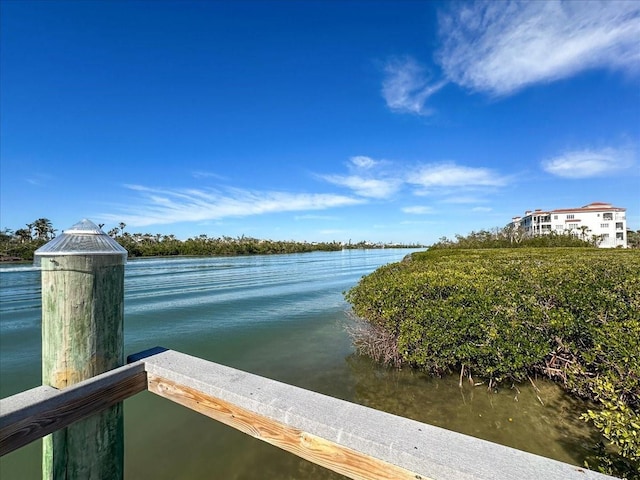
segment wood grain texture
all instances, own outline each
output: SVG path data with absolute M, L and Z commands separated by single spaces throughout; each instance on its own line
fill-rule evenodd
M 143 358 L 149 382 L 148 390 L 324 467 L 356 479 L 418 478 L 444 480 L 536 480 L 545 479 L 600 480 L 613 478 L 599 473 L 430 425 L 311 391 L 174 351 L 169 350 Z
M 147 382 L 143 364 L 139 363 L 125 366 L 95 377 L 63 390 L 59 390 L 44 386 L 0 400 L 0 456 L 7 454 L 29 443 L 109 408 L 142 391 L 146 390 Z M 94 443 L 95 438 L 89 440 Z
M 124 364 L 123 318 L 124 314 L 124 260 L 121 255 L 91 255 L 73 254 L 42 258 L 42 384 L 62 389 Z M 121 405 L 114 405 L 93 417 L 84 419 L 43 438 L 43 478 L 85 479 L 122 479 L 124 474 L 124 427 Z
M 126 398 L 145 389 L 314 463 L 354 479 L 506 480 L 516 478 L 523 480 L 558 479 L 571 480 L 602 480 L 615 478 L 592 471 L 362 406 L 163 348 L 157 348 L 131 356 L 138 361 L 60 391 L 46 385 L 0 400 L 0 444 L 5 453 L 58 428 L 52 439 L 63 446 L 71 444 L 76 456 L 68 458 L 73 463 L 83 458 L 82 445 L 77 439 L 92 443 L 111 428 L 119 428 L 116 423 L 96 421 L 82 426 L 78 435 L 73 429 L 87 420 L 74 421 Z M 53 467 L 51 471 L 60 478 L 115 478 L 122 473 L 112 457 L 104 455 L 99 460 L 104 463 L 103 477 L 95 477 L 84 461 L 73 467 L 74 475 Z M 72 439 L 64 438 L 71 432 Z
M 181 385 L 164 378 L 148 373 L 148 390 L 170 400 L 239 430 L 253 437 L 271 444 L 305 459 L 353 479 L 363 480 L 426 479 L 423 476 L 340 445 L 336 443 L 291 427 L 262 415 L 247 410 L 220 399 L 207 395 L 196 389 Z
M 43 384 L 61 389 L 124 364 L 123 329 L 124 305 L 124 267 L 121 256 L 62 256 L 42 259 L 42 340 Z

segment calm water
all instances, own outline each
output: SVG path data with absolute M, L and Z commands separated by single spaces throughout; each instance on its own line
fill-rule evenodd
M 378 367 L 365 358 L 355 356 L 344 328 L 348 321 L 342 293 L 380 265 L 401 260 L 410 250 L 386 249 L 250 257 L 149 259 L 128 261 L 125 277 L 125 353 L 129 354 L 159 345 L 330 395 L 567 462 L 582 465 L 593 433 L 577 418 L 586 406 L 566 396 L 554 385 L 539 381 L 543 407 L 528 384 L 489 395 L 484 387 L 458 386 L 458 378 L 430 379 L 417 372 L 390 370 Z M 125 401 L 126 475 L 132 479 L 337 479 L 341 477 L 147 392 Z M 2 265 L 0 271 L 0 396 L 4 397 L 40 384 L 40 272 L 32 267 Z M 2 480 L 40 478 L 40 441 L 1 458 L 0 473 Z

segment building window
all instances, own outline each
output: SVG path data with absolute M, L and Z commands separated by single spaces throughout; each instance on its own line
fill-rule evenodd
M 609 224 L 607 223 L 603 223 L 599 225 L 601 226 L 599 227 L 604 228 L 609 228 Z
M 554 215 L 554 220 L 557 220 L 558 219 L 558 215 Z
M 616 222 L 616 229 L 622 230 L 623 228 L 623 222 Z
M 570 223 L 566 226 L 570 229 L 576 229 L 578 228 L 578 224 L 576 223 Z
M 602 233 L 602 238 L 607 239 L 605 238 L 609 238 L 609 234 L 607 233 L 603 234 Z
M 613 220 L 613 213 L 604 213 L 603 216 L 603 220 Z
M 574 214 L 568 214 L 566 217 L 567 221 L 568 220 L 574 219 Z
M 619 232 L 617 233 L 616 234 L 616 239 L 620 240 L 624 240 L 624 234 L 623 232 Z
M 555 225 L 555 230 L 561 231 L 565 228 L 564 227 L 563 225 Z

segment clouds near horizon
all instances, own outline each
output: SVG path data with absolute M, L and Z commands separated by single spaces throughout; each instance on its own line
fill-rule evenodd
M 597 150 L 593 149 L 587 149 L 571 151 L 553 157 L 545 160 L 541 164 L 543 169 L 549 173 L 560 177 L 580 179 L 585 178 L 603 176 L 608 176 L 617 173 L 630 167 L 634 164 L 633 153 L 632 149 L 617 149 L 608 147 Z
M 137 193 L 139 198 L 135 203 L 135 207 L 120 205 L 121 213 L 108 213 L 100 216 L 107 221 L 124 222 L 133 226 L 162 225 L 181 222 L 215 220 L 230 217 L 240 217 L 272 213 L 317 210 L 359 204 L 362 200 L 342 195 L 327 194 L 294 193 L 271 191 L 254 191 L 237 188 L 228 188 L 223 190 L 211 189 L 186 189 L 152 188 L 139 185 L 125 185 L 126 188 Z
M 401 180 L 385 169 L 387 162 L 373 159 L 369 156 L 352 156 L 346 164 L 350 174 L 346 175 L 336 174 L 326 174 L 317 176 L 321 179 L 332 184 L 350 189 L 357 196 L 377 199 L 390 198 L 401 186 Z
M 125 185 L 126 189 L 135 194 L 137 198 L 126 205 L 116 206 L 119 212 L 104 214 L 100 217 L 107 221 L 122 221 L 130 225 L 139 227 L 157 224 L 168 224 L 189 221 L 219 220 L 225 218 L 287 212 L 299 212 L 337 208 L 367 203 L 374 201 L 396 202 L 395 196 L 408 189 L 409 198 L 429 195 L 444 198 L 444 202 L 452 202 L 456 195 L 470 189 L 478 190 L 503 187 L 510 181 L 508 177 L 490 169 L 463 166 L 453 163 L 422 163 L 417 165 L 373 159 L 367 156 L 353 156 L 346 162 L 347 174 L 334 174 L 314 175 L 318 179 L 336 187 L 347 189 L 347 194 L 331 193 L 295 193 L 275 191 L 260 191 L 237 188 L 159 188 L 140 185 Z M 425 214 L 434 212 L 433 207 L 426 205 L 417 205 L 402 206 L 403 200 L 398 200 L 398 211 L 409 214 Z M 471 202 L 465 199 L 464 203 L 476 203 L 481 200 Z
M 432 164 L 422 165 L 415 169 L 407 178 L 407 183 L 411 184 L 420 188 L 420 192 L 424 194 L 438 188 L 457 188 L 461 189 L 491 187 L 500 187 L 504 186 L 509 182 L 508 178 L 493 170 L 487 168 L 469 167 L 458 165 L 454 163 L 438 163 Z
M 119 207 L 120 212 L 101 215 L 105 220 L 122 221 L 133 226 L 140 226 L 195 221 L 219 220 L 225 218 L 288 212 L 300 212 L 331 209 L 382 201 L 389 204 L 396 203 L 399 212 L 412 215 L 433 214 L 439 212 L 432 205 L 412 204 L 410 199 L 430 197 L 437 203 L 475 205 L 473 211 L 489 212 L 493 208 L 483 205 L 498 191 L 517 182 L 517 175 L 485 167 L 473 167 L 451 162 L 428 162 L 409 164 L 405 162 L 375 159 L 369 156 L 357 155 L 345 162 L 346 173 L 314 174 L 316 179 L 347 191 L 343 193 L 296 193 L 276 191 L 259 191 L 240 188 L 153 188 L 140 185 L 124 185 L 128 190 L 137 194 L 138 199 Z M 539 165 L 544 171 L 558 177 L 578 179 L 611 175 L 629 168 L 634 164 L 633 148 L 609 148 L 587 149 L 570 151 L 542 160 Z M 294 218 L 321 218 L 303 214 Z M 322 216 L 324 220 L 336 217 Z
M 430 206 L 419 205 L 415 205 L 413 206 L 403 207 L 401 210 L 405 213 L 409 214 L 420 215 L 424 215 L 434 213 L 434 208 Z

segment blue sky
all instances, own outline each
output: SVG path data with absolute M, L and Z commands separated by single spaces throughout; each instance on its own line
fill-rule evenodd
M 46 216 L 60 232 L 85 217 L 109 229 L 124 221 L 129 232 L 174 234 L 183 239 L 202 234 L 317 241 L 435 242 L 439 237 L 502 226 L 525 210 L 579 207 L 598 200 L 627 208 L 628 227 L 640 230 L 640 2 L 588 1 L 555 2 L 285 1 L 18 1 L 0 1 L 1 40 L 0 111 L 0 227 L 15 229 Z

